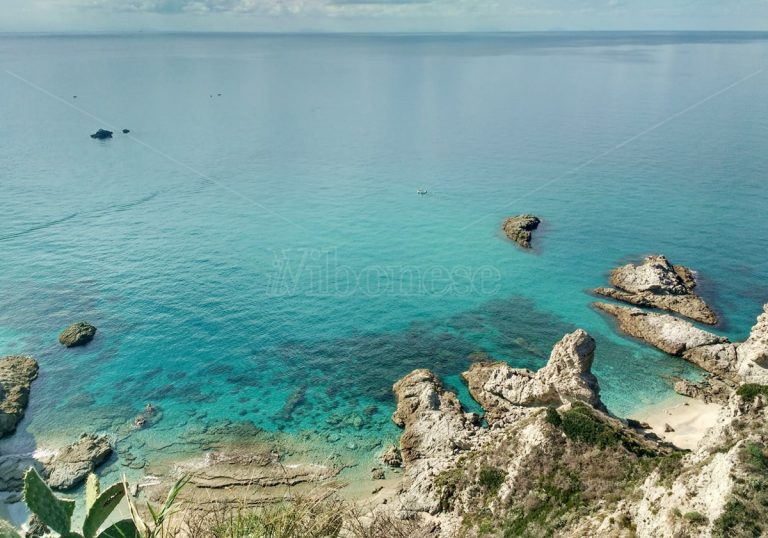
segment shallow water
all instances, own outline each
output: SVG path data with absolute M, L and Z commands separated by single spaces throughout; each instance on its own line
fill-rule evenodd
M 768 231 L 766 181 L 768 166 L 768 74 L 768 36 L 759 34 L 631 34 L 543 35 L 469 36 L 343 36 L 163 35 L 0 37 L 0 197 L 0 354 L 25 353 L 40 359 L 41 374 L 19 434 L 0 443 L 0 451 L 44 447 L 88 429 L 113 432 L 138 456 L 195 450 L 202 444 L 184 442 L 204 428 L 248 421 L 267 432 L 318 432 L 341 444 L 352 438 L 362 462 L 377 450 L 376 440 L 393 438 L 391 383 L 416 367 L 433 368 L 473 406 L 458 377 L 478 351 L 526 368 L 542 367 L 553 344 L 565 333 L 582 326 L 599 341 L 594 367 L 610 410 L 623 416 L 671 394 L 671 376 L 697 374 L 681 361 L 619 336 L 608 321 L 590 309 L 589 288 L 605 284 L 609 268 L 655 251 L 698 270 L 701 292 L 722 316 L 722 333 L 743 339 L 768 296 Z M 498 231 L 505 215 L 533 211 L 544 219 L 532 252 L 521 251 Z M 83 318 L 100 328 L 95 340 L 85 348 L 66 350 L 55 341 L 60 329 Z M 128 426 L 149 400 L 162 410 L 162 419 L 144 432 L 131 432 Z M 95 141 L 87 136 L 101 127 L 117 130 L 113 140 Z

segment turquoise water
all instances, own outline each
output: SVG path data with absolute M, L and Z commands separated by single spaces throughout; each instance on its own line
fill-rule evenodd
M 768 72 L 768 34 L 537 34 L 474 36 L 347 36 L 165 35 L 0 37 L 0 355 L 26 352 L 40 359 L 41 373 L 19 435 L 3 442 L 0 451 L 49 442 L 84 430 L 115 431 L 137 452 L 168 451 L 207 427 L 248 421 L 269 432 L 313 432 L 356 439 L 393 437 L 391 384 L 413 368 L 430 367 L 463 392 L 458 377 L 480 350 L 518 366 L 538 368 L 562 334 L 582 326 L 599 342 L 594 367 L 610 410 L 621 416 L 671 394 L 671 376 L 697 374 L 681 361 L 619 336 L 605 319 L 590 309 L 589 288 L 605 284 L 609 268 L 657 251 L 700 272 L 701 292 L 723 317 L 720 332 L 743 339 L 768 296 L 768 193 Z M 545 220 L 531 253 L 517 249 L 498 232 L 505 215 L 534 212 Z M 56 343 L 58 331 L 83 318 L 100 328 L 95 340 L 85 348 L 66 350 Z M 147 430 L 131 433 L 129 425 L 149 400 L 162 410 L 162 418 Z M 99 128 L 116 129 L 114 140 L 94 141 L 87 136 Z

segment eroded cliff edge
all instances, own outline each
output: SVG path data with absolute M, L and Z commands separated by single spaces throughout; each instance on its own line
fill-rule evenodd
M 480 416 L 465 412 L 457 398 L 429 370 L 416 370 L 394 385 L 398 406 L 393 418 L 404 430 L 400 445 L 404 470 L 403 481 L 392 502 L 377 507 L 419 522 L 422 536 L 447 537 L 462 536 L 752 536 L 768 530 L 768 432 L 766 428 L 768 387 L 734 384 L 716 424 L 692 452 L 685 452 L 633 429 L 607 413 L 599 397 L 599 383 L 590 370 L 596 346 L 589 334 L 580 330 L 565 336 L 554 348 L 546 366 L 537 372 L 512 368 L 505 363 L 477 363 L 462 375 L 471 393 L 486 412 L 487 427 L 481 426 Z M 759 336 L 750 338 L 749 356 L 765 353 L 764 341 Z

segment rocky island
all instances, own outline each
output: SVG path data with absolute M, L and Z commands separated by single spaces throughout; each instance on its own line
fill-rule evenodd
M 527 214 L 507 218 L 502 225 L 502 229 L 507 237 L 519 245 L 524 248 L 531 248 L 532 232 L 537 229 L 541 222 L 539 218 L 533 215 Z
M 96 327 L 86 322 L 78 322 L 66 328 L 59 336 L 59 342 L 66 347 L 73 347 L 85 345 L 93 339 L 97 331 Z
M 674 265 L 663 255 L 647 256 L 639 265 L 630 264 L 614 269 L 610 274 L 610 281 L 613 288 L 600 287 L 594 290 L 595 293 L 620 301 L 629 303 L 639 306 L 656 308 L 671 311 L 700 322 L 708 324 L 717 324 L 717 317 L 713 310 L 693 291 L 696 286 L 696 281 L 692 270 L 684 266 Z

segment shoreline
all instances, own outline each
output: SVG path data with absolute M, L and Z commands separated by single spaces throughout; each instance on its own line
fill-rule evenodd
M 632 413 L 631 418 L 638 421 L 648 423 L 651 427 L 648 431 L 654 433 L 665 441 L 669 442 L 682 449 L 694 450 L 710 428 L 717 423 L 717 419 L 723 407 L 718 404 L 710 403 L 680 395 L 675 395 L 656 403 L 645 406 Z M 671 426 L 674 431 L 666 432 L 666 425 Z

